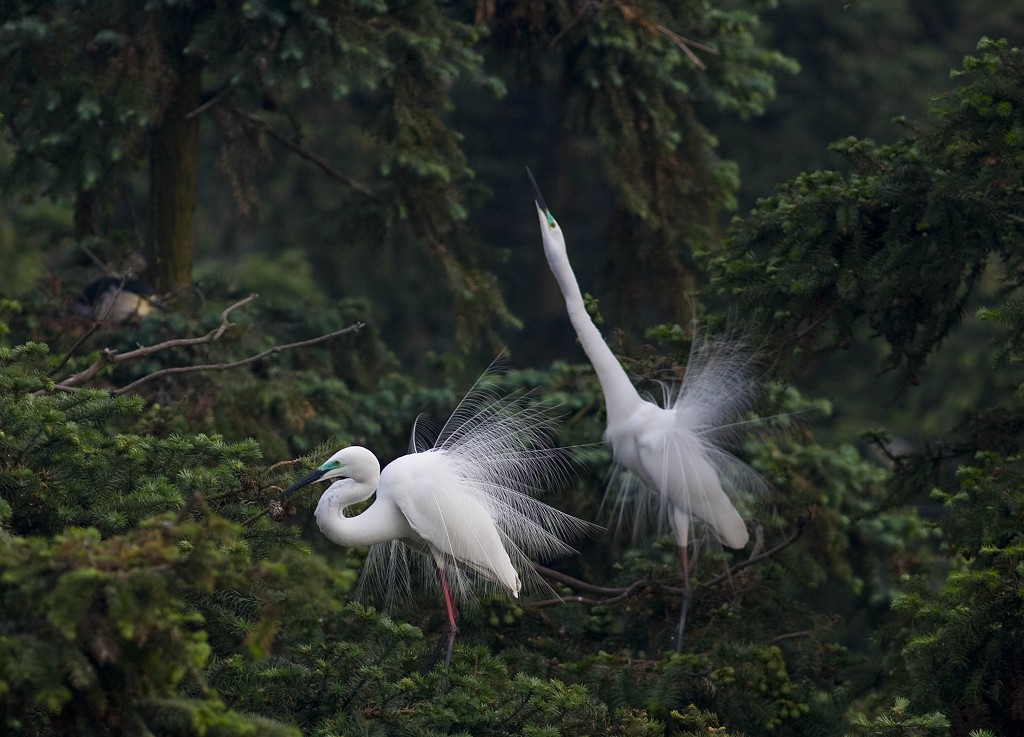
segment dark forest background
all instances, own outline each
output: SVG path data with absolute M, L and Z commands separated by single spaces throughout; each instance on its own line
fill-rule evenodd
M 997 0 L 706 2 L 461 1 L 0 1 L 0 694 L 4 734 L 259 735 L 1024 735 L 1024 503 L 1021 386 L 1024 201 L 1024 10 Z M 545 500 L 598 523 L 610 462 L 599 385 L 576 340 L 542 251 L 527 166 L 567 236 L 570 259 L 604 336 L 639 386 L 683 376 L 693 332 L 741 331 L 763 360 L 764 414 L 782 416 L 789 429 L 737 449 L 771 484 L 771 492 L 743 502 L 755 543 L 741 551 L 702 547 L 684 650 L 670 651 L 681 575 L 670 537 L 632 541 L 604 532 L 579 544 L 580 556 L 552 563 L 548 582 L 567 603 L 486 597 L 464 615 L 451 667 L 422 671 L 442 627 L 443 609 L 430 595 L 384 610 L 358 600 L 355 586 L 367 552 L 330 546 L 312 523 L 313 491 L 280 506 L 275 493 L 344 445 L 364 444 L 385 462 L 404 453 L 418 413 L 443 418 L 504 347 L 504 390 L 531 389 L 562 412 L 558 443 L 577 448 L 577 476 Z M 118 324 L 81 304 L 85 287 L 99 277 L 149 283 L 163 308 Z

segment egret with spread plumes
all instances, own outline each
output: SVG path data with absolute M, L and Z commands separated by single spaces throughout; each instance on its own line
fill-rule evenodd
M 588 315 L 584 300 L 569 261 L 564 236 L 528 169 L 539 217 L 545 255 L 565 301 L 568 314 L 583 349 L 594 368 L 605 399 L 607 424 L 603 439 L 610 444 L 620 480 L 618 505 L 621 516 L 626 513 L 626 497 L 631 497 L 634 530 L 638 532 L 650 523 L 670 527 L 678 544 L 684 582 L 684 590 L 674 643 L 677 653 L 681 648 L 691 590 L 688 549 L 693 523 L 705 524 L 721 544 L 739 550 L 750 539 L 745 522 L 728 494 L 754 490 L 765 485 L 756 471 L 724 449 L 752 403 L 755 385 L 750 378 L 750 357 L 729 341 L 696 343 L 683 379 L 676 387 L 664 386 L 664 407 L 642 397 Z
M 565 453 L 548 442 L 553 421 L 548 412 L 522 395 L 497 396 L 478 383 L 452 415 L 433 442 L 424 441 L 423 427 L 415 425 L 409 454 L 393 460 L 382 471 L 375 455 L 364 447 L 352 446 L 338 451 L 313 472 L 282 491 L 280 499 L 316 481 L 334 480 L 316 504 L 315 518 L 320 531 L 335 544 L 347 547 L 372 546 L 360 583 L 391 598 L 411 591 L 409 570 L 426 559 L 437 577 L 447 621 L 440 647 L 445 647 L 445 666 L 449 664 L 457 629 L 459 600 L 466 601 L 480 585 L 492 587 L 518 599 L 526 577 L 537 578 L 529 559 L 533 557 L 554 557 L 574 552 L 567 541 L 586 532 L 591 525 L 542 503 L 535 497 L 541 489 L 561 481 L 567 470 Z M 347 518 L 343 510 L 368 499 L 376 492 L 376 499 L 359 515 Z

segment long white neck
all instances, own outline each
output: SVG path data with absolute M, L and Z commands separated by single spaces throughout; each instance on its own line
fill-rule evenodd
M 605 396 L 606 406 L 610 424 L 616 419 L 625 417 L 642 400 L 621 365 L 604 340 L 600 332 L 587 313 L 582 295 L 563 244 L 552 243 L 546 236 L 544 242 L 546 256 L 551 270 L 559 286 L 565 301 L 568 315 L 583 348 L 594 368 Z M 549 227 L 543 211 L 540 215 L 542 232 Z
M 351 479 L 342 479 L 329 487 L 322 495 L 315 511 L 315 519 L 320 530 L 331 542 L 344 547 L 364 547 L 391 540 L 416 537 L 405 518 L 394 504 L 380 497 L 362 513 L 353 517 L 345 517 L 344 509 L 366 499 L 373 492 L 372 488 L 367 492 L 362 491 L 359 484 Z

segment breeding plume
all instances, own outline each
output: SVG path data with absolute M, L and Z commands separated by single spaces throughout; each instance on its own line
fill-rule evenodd
M 535 498 L 538 491 L 560 480 L 565 471 L 564 455 L 548 443 L 552 421 L 548 414 L 521 395 L 498 397 L 485 390 L 480 381 L 461 403 L 432 443 L 425 440 L 422 427 L 414 427 L 409 454 L 395 459 L 382 470 L 376 456 L 364 447 L 352 446 L 338 451 L 312 473 L 283 490 L 282 498 L 315 481 L 335 480 L 321 496 L 314 515 L 319 528 L 330 541 L 345 547 L 372 546 L 360 584 L 391 598 L 411 591 L 410 573 L 425 557 L 439 584 L 448 620 L 442 643 L 446 647 L 445 664 L 449 663 L 457 628 L 458 602 L 469 599 L 476 585 L 492 586 L 517 599 L 527 576 L 536 577 L 529 558 L 558 556 L 573 552 L 566 541 L 584 532 L 590 525 L 554 509 Z M 344 509 L 370 498 L 376 490 L 376 499 L 359 516 L 345 517 Z
M 676 651 L 680 650 L 690 594 L 688 547 L 693 523 L 704 523 L 721 543 L 736 550 L 748 544 L 748 529 L 726 491 L 738 492 L 759 487 L 764 483 L 752 469 L 724 449 L 751 403 L 753 383 L 748 378 L 748 355 L 727 342 L 703 344 L 693 350 L 684 378 L 676 387 L 664 387 L 664 407 L 641 396 L 589 317 L 568 257 L 563 233 L 545 204 L 530 170 L 546 258 L 565 300 L 568 315 L 583 348 L 595 370 L 605 398 L 607 423 L 604 439 L 611 445 L 619 479 L 617 504 L 621 524 L 625 515 L 632 514 L 635 534 L 650 526 L 670 526 L 678 543 L 684 580 L 684 592 L 675 640 Z

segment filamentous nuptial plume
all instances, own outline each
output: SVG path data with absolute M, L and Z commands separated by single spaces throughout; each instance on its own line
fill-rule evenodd
M 552 416 L 522 394 L 500 397 L 485 389 L 481 380 L 461 403 L 433 441 L 426 441 L 421 423 L 415 425 L 409 454 L 395 459 L 382 470 L 374 453 L 356 445 L 338 451 L 316 470 L 282 491 L 281 498 L 315 481 L 334 480 L 320 498 L 314 515 L 319 528 L 330 541 L 345 547 L 371 546 L 360 587 L 394 599 L 412 591 L 411 571 L 432 569 L 446 610 L 447 624 L 441 643 L 445 648 L 445 665 L 449 663 L 457 629 L 458 603 L 469 601 L 478 586 L 491 587 L 518 598 L 526 583 L 539 580 L 530 563 L 532 557 L 549 558 L 574 553 L 567 541 L 586 532 L 591 525 L 546 505 L 535 497 L 539 491 L 561 481 L 568 469 L 565 452 L 550 446 Z M 345 517 L 344 509 L 370 498 L 376 490 L 376 500 L 358 516 Z
M 678 544 L 684 580 L 684 591 L 674 644 L 677 653 L 681 648 L 691 590 L 688 549 L 692 539 L 691 528 L 696 522 L 705 525 L 720 543 L 736 550 L 745 546 L 750 538 L 746 525 L 728 493 L 751 491 L 766 485 L 755 471 L 724 449 L 752 402 L 754 385 L 749 375 L 750 357 L 729 341 L 696 343 L 684 378 L 677 387 L 665 386 L 664 407 L 641 396 L 589 317 L 569 260 L 563 233 L 545 204 L 530 170 L 546 258 L 563 295 L 569 318 L 600 382 L 606 405 L 607 423 L 604 439 L 611 445 L 616 468 L 619 515 L 632 514 L 636 533 L 651 525 L 671 527 Z

